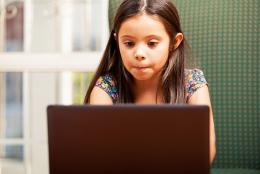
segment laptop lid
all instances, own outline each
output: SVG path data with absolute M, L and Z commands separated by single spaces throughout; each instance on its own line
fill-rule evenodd
M 209 174 L 209 110 L 208 106 L 172 105 L 119 105 L 101 106 L 85 105 L 83 106 L 48 106 L 47 110 L 48 116 L 49 164 L 51 174 L 91 173 L 92 174 L 111 173 L 116 174 L 157 173 L 175 173 L 179 174 L 184 173 L 191 173 Z

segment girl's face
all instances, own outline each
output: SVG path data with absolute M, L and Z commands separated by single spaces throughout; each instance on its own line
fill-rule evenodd
M 160 74 L 168 58 L 169 52 L 170 39 L 168 34 L 163 24 L 157 16 L 152 16 L 144 13 L 132 17 L 123 22 L 120 28 L 118 35 L 118 41 L 120 52 L 124 66 L 133 77 L 137 80 L 148 80 L 153 79 L 159 77 Z

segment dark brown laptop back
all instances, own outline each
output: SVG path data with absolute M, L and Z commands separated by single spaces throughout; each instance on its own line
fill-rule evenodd
M 207 106 L 161 105 L 146 106 L 134 105 L 117 105 L 113 106 L 48 106 L 48 123 L 49 157 L 50 174 L 139 174 L 161 174 L 165 173 L 186 174 L 198 173 L 201 174 L 209 174 L 209 109 Z

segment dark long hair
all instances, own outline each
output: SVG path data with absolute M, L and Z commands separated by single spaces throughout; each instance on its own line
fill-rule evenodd
M 118 43 L 114 33 L 118 36 L 119 30 L 121 26 L 122 22 L 131 17 L 144 12 L 149 15 L 154 15 L 159 16 L 164 25 L 169 36 L 171 41 L 170 46 L 170 51 L 168 59 L 161 74 L 159 86 L 162 90 L 163 94 L 163 99 L 165 103 L 186 103 L 185 86 L 185 54 L 184 50 L 185 46 L 185 37 L 176 50 L 172 50 L 173 45 L 173 39 L 177 33 L 182 33 L 178 12 L 175 6 L 168 0 L 124 0 L 119 7 L 115 16 L 113 25 L 106 48 L 100 63 L 94 76 L 91 82 L 86 95 L 84 103 L 89 103 L 90 97 L 91 92 L 95 86 L 95 84 L 99 77 L 108 74 L 112 75 L 114 79 L 116 86 L 118 90 L 118 98 L 114 103 L 133 103 L 134 99 L 133 92 L 131 88 L 133 78 L 131 74 L 126 70 L 123 64 L 119 49 Z

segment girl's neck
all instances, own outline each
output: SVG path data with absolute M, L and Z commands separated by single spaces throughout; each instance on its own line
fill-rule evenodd
M 134 98 L 135 98 L 134 101 L 136 104 L 155 104 L 162 103 L 162 93 L 161 89 L 158 89 L 159 78 L 154 78 L 154 79 L 147 81 L 139 81 L 135 80 L 133 88 Z

